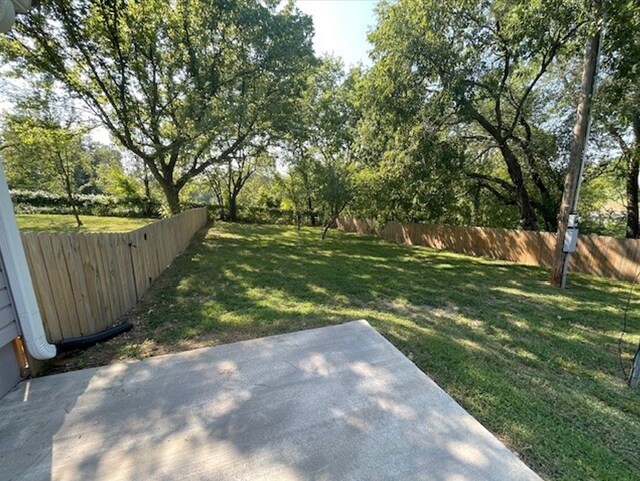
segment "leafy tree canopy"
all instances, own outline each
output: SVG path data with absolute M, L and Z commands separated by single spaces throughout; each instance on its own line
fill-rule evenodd
M 44 72 L 54 77 L 89 107 L 119 142 L 144 162 L 163 189 L 172 213 L 179 210 L 179 190 L 209 166 L 225 160 L 255 135 L 268 135 L 286 128 L 291 121 L 290 109 L 301 88 L 300 74 L 312 60 L 310 19 L 289 5 L 279 10 L 277 1 L 236 0 L 232 1 L 180 0 L 174 2 L 147 0 L 110 2 L 94 0 L 56 0 L 42 3 L 27 16 L 22 16 L 10 36 L 0 40 L 0 51 L 5 59 L 14 61 L 21 73 Z

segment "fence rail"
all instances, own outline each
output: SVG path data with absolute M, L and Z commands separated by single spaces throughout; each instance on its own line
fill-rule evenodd
M 512 261 L 521 264 L 551 268 L 553 252 L 555 242 L 555 234 L 543 232 L 533 232 L 504 229 L 431 225 L 412 223 L 389 222 L 380 228 L 374 221 L 347 217 L 337 220 L 337 227 L 341 230 L 367 235 L 375 235 L 385 240 L 401 244 L 418 245 L 470 255 Z M 623 239 L 600 236 L 580 236 L 576 252 L 570 258 L 570 271 L 630 281 L 640 272 L 640 239 Z
M 22 234 L 22 239 L 46 333 L 50 342 L 96 333 L 105 329 L 135 305 L 151 284 L 187 246 L 194 234 L 206 224 L 207 212 L 205 208 L 191 210 L 126 233 L 107 233 L 103 234 L 28 232 Z

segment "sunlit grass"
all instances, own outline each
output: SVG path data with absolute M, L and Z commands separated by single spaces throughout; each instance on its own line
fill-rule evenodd
M 549 479 L 578 480 L 637 480 L 640 467 L 640 392 L 627 389 L 620 371 L 616 348 L 629 285 L 605 279 L 571 275 L 571 289 L 562 292 L 550 287 L 546 270 L 385 243 L 378 240 L 334 232 L 323 242 L 319 230 L 269 226 L 221 225 L 210 230 L 204 239 L 194 244 L 157 283 L 152 292 L 134 313 L 135 331 L 68 361 L 90 366 L 114 360 L 141 357 L 360 319 L 366 319 L 541 475 Z M 640 311 L 634 304 L 630 313 L 630 334 L 624 343 L 626 363 L 639 339 Z
M 80 216 L 83 226 L 78 228 L 75 219 L 72 215 L 46 214 L 23 214 L 16 216 L 19 227 L 21 231 L 76 232 L 95 232 L 99 233 L 108 232 L 127 232 L 141 227 L 158 219 L 126 218 L 122 217 Z

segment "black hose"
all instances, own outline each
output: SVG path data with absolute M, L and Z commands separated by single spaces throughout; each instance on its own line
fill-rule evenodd
M 95 334 L 94 334 L 67 339 L 55 343 L 58 353 L 87 348 L 99 343 L 104 342 L 132 329 L 134 327 L 130 322 L 126 321 L 122 323 Z

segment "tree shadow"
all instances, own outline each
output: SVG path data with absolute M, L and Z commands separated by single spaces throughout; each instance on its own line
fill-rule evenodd
M 640 444 L 640 405 L 637 394 L 625 388 L 619 369 L 617 350 L 619 327 L 628 294 L 629 284 L 582 275 L 572 276 L 572 290 L 560 291 L 548 286 L 548 274 L 544 269 L 420 248 L 411 248 L 353 234 L 332 233 L 328 239 L 320 242 L 318 230 L 228 224 L 213 228 L 200 244 L 191 247 L 162 278 L 160 284 L 139 307 L 138 339 L 147 339 L 169 351 L 236 341 L 366 318 L 371 324 L 521 455 L 523 459 L 552 478 L 602 478 L 596 467 L 606 465 L 623 478 L 639 466 L 634 451 Z M 640 317 L 640 311 L 634 302 L 629 313 L 632 320 Z M 631 350 L 635 342 L 634 334 L 623 342 L 623 348 Z M 600 463 L 579 463 L 584 459 L 606 459 Z M 629 440 L 625 443 L 615 442 L 616 437 Z M 115 349 L 115 358 L 123 353 Z
M 21 403 L 22 387 L 0 402 L 3 424 L 1 479 L 248 479 L 312 481 L 340 479 L 420 479 L 439 480 L 462 479 L 538 479 L 523 469 L 518 460 L 413 365 L 375 333 L 359 324 L 355 333 L 352 323 L 330 332 L 306 331 L 298 335 L 264 339 L 101 368 L 58 375 L 31 381 L 29 398 Z

